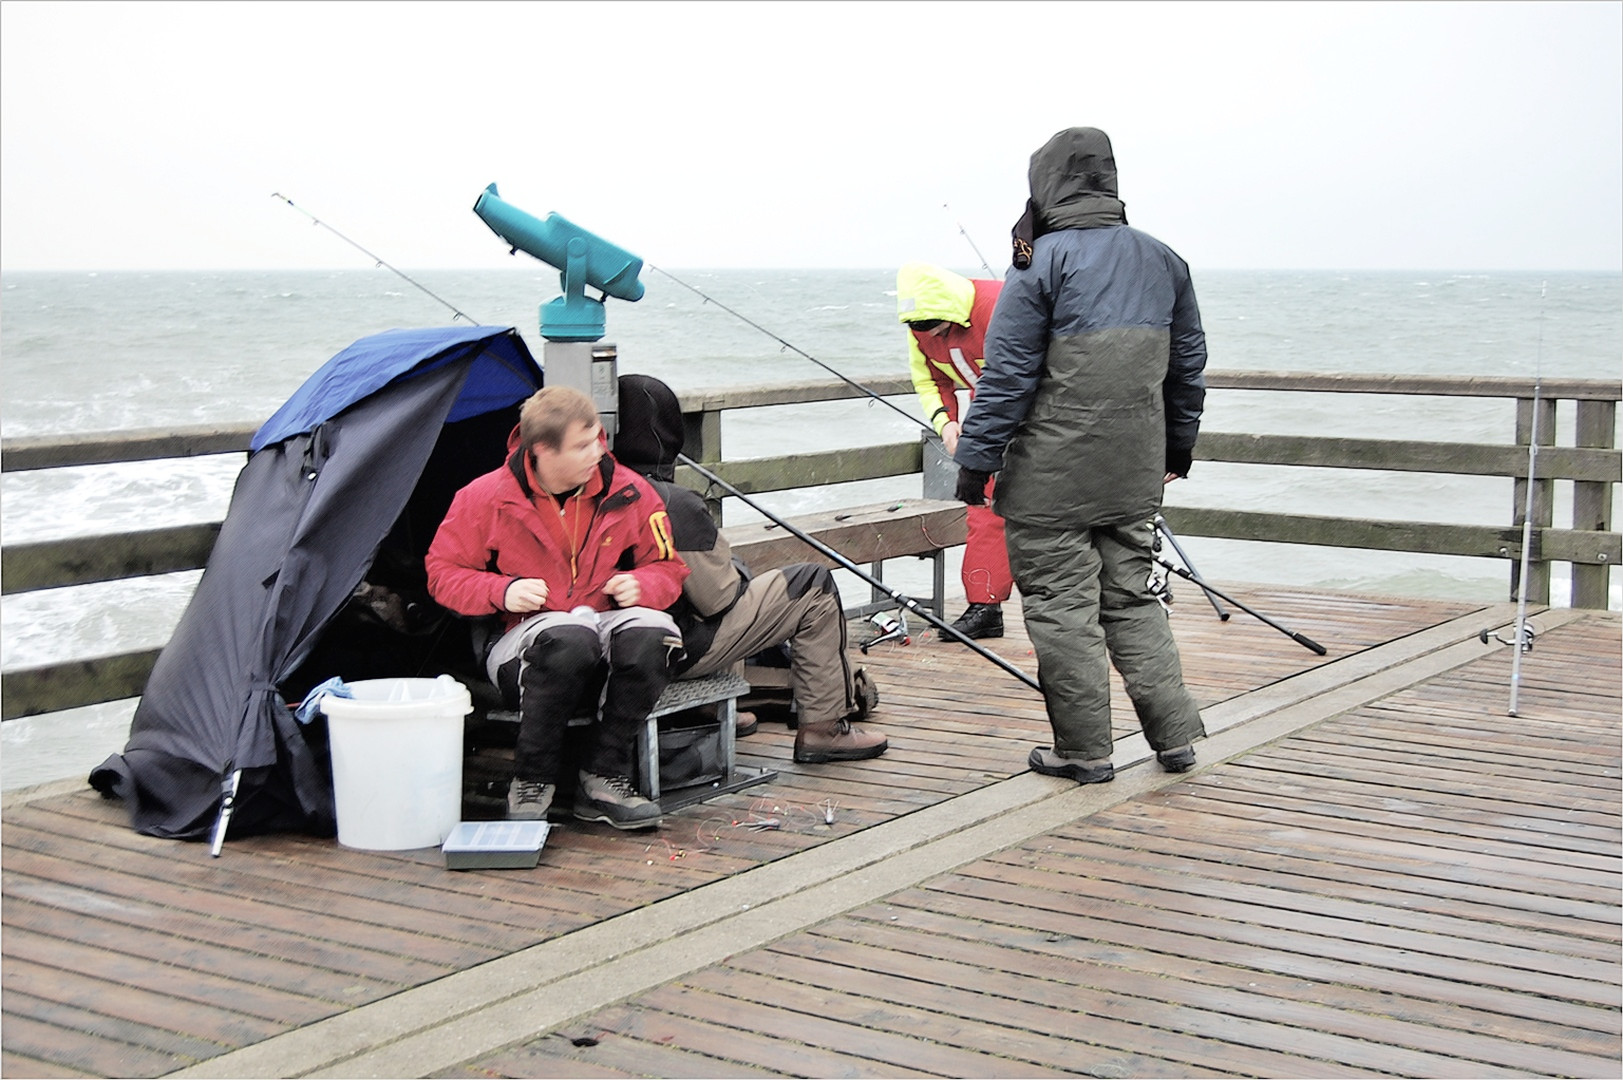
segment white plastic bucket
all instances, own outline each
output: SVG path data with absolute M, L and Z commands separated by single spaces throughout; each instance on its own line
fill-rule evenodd
M 321 699 L 321 710 L 328 718 L 338 839 L 346 847 L 368 850 L 399 850 L 439 846 L 452 832 L 461 818 L 463 719 L 473 708 L 468 690 L 448 674 L 434 679 L 410 678 L 364 680 L 348 684 L 351 699 L 329 694 Z

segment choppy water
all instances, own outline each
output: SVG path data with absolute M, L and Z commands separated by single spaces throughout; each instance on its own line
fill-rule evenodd
M 449 324 L 452 311 L 386 269 L 327 272 L 13 273 L 0 277 L 0 429 L 5 437 L 184 424 L 258 423 L 328 357 L 361 336 L 391 327 Z M 1213 369 L 1422 374 L 1618 377 L 1623 360 L 1623 279 L 1617 274 L 1196 272 Z M 647 295 L 637 304 L 609 301 L 607 339 L 619 346 L 621 371 L 655 374 L 678 389 L 818 379 L 828 374 L 771 335 L 857 381 L 906 370 L 890 271 L 673 271 L 676 277 L 739 313 L 731 314 L 656 270 L 646 270 Z M 241 459 L 225 458 L 5 475 L 0 485 L 0 516 L 6 543 L 220 518 Z M 1491 524 L 1511 522 L 1511 481 L 1199 463 L 1192 478 L 1169 488 L 1168 504 Z M 0 611 L 0 665 L 10 667 L 162 643 L 185 607 L 196 573 L 4 598 Z M 1208 396 L 1206 430 L 1510 442 L 1515 419 L 1510 402 L 1214 391 Z M 1183 538 L 1186 551 L 1213 582 L 1255 581 L 1502 601 L 1508 594 L 1508 568 L 1499 562 Z M 844 402 L 727 417 L 723 438 L 729 457 L 742 457 L 899 441 L 917 436 L 917 426 L 874 403 Z M 116 704 L 4 726 L 0 768 L 6 788 L 81 772 L 121 745 L 130 708 Z M 522 264 L 510 271 L 421 271 L 411 276 L 481 323 L 517 325 L 540 355 L 537 307 L 558 293 L 557 274 Z M 878 481 L 761 500 L 783 513 L 917 493 L 917 480 Z M 928 589 L 922 566 L 902 587 Z M 1557 523 L 1571 504 L 1558 485 Z

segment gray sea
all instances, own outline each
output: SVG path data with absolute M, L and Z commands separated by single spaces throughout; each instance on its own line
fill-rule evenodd
M 560 291 L 556 272 L 516 262 L 502 271 L 408 271 L 411 282 L 385 268 L 330 271 L 29 272 L 0 274 L 0 431 L 6 437 L 172 425 L 258 423 L 330 356 L 359 337 L 393 327 L 449 324 L 459 311 L 479 323 L 518 326 L 539 357 L 538 308 Z M 1195 274 L 1214 370 L 1618 378 L 1623 364 L 1623 275 L 1602 273 L 1208 271 Z M 856 381 L 906 371 L 891 270 L 645 270 L 646 296 L 636 304 L 609 300 L 607 340 L 618 345 L 620 371 L 653 374 L 682 389 L 825 379 L 828 367 Z M 6 475 L 0 483 L 0 526 L 6 543 L 221 518 L 241 459 L 228 457 Z M 1168 488 L 1167 503 L 1508 526 L 1513 510 L 1510 480 L 1198 463 L 1191 477 Z M 194 573 L 7 597 L 0 604 L 0 665 L 6 668 L 159 644 L 168 636 L 197 580 Z M 1508 598 L 1508 568 L 1503 562 L 1184 538 L 1184 550 L 1213 583 L 1259 582 L 1489 601 Z M 1208 395 L 1205 430 L 1488 442 L 1511 442 L 1515 413 L 1510 402 L 1218 391 Z M 918 437 L 918 425 L 876 402 L 846 402 L 729 416 L 722 432 L 727 457 L 744 457 L 891 442 Z M 0 782 L 7 789 L 86 772 L 123 743 L 132 704 L 114 704 L 8 723 L 0 731 Z M 917 478 L 868 482 L 761 500 L 780 514 L 919 494 Z M 900 569 L 903 589 L 929 589 L 922 567 Z M 1557 523 L 1571 512 L 1569 485 L 1557 485 Z M 1558 416 L 1562 441 L 1570 440 L 1571 414 Z M 911 397 L 891 400 L 916 415 Z M 738 506 L 728 521 L 755 516 Z M 1621 606 L 1616 571 L 1611 606 Z

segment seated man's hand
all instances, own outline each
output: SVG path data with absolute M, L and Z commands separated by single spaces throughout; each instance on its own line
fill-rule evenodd
M 526 614 L 541 610 L 549 593 L 548 585 L 543 579 L 529 578 L 520 578 L 510 583 L 504 595 L 503 605 L 506 611 Z
M 627 573 L 618 573 L 607 580 L 603 591 L 612 598 L 619 607 L 626 608 L 637 606 L 641 597 L 641 584 L 634 574 Z
M 990 477 L 989 473 L 960 466 L 954 497 L 970 506 L 985 505 L 985 489 Z

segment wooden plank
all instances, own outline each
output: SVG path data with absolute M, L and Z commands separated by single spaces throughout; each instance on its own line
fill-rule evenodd
M 96 1033 L 77 1033 L 70 1046 L 62 1047 L 63 1029 L 49 1023 L 41 1022 L 28 1015 L 8 1011 L 5 1020 L 5 1036 L 8 1052 L 37 1059 L 48 1059 L 77 1073 L 100 1076 L 136 1076 L 157 1075 L 195 1062 L 178 1054 L 167 1054 Z M 7 1073 L 8 1076 L 38 1075 L 30 1073 Z
M 8 720 L 74 708 L 96 703 L 117 701 L 140 696 L 162 649 L 147 649 L 66 662 L 15 668 L 0 673 L 0 719 Z
M 106 994 L 118 993 L 124 985 L 162 994 L 188 1006 L 228 1003 L 232 1010 L 262 1020 L 269 1020 L 284 1029 L 316 1021 L 341 1010 L 334 1003 L 236 980 L 227 972 L 211 972 L 175 965 L 149 963 L 143 958 L 7 927 L 6 954 L 42 967 L 50 966 L 85 975 L 106 984 Z
M 1515 560 L 1520 557 L 1521 529 L 1515 528 L 1412 521 L 1390 521 L 1189 507 L 1166 506 L 1162 514 L 1177 534 L 1182 535 L 1379 550 L 1388 550 Z
M 400 989 L 399 984 L 329 970 L 299 954 L 262 954 L 247 944 L 204 942 L 174 934 L 165 926 L 143 927 L 107 920 L 85 920 L 81 915 L 8 898 L 3 911 L 8 934 L 26 931 L 42 939 L 69 942 L 103 952 L 114 950 L 159 964 L 193 969 L 202 972 L 228 972 L 232 979 L 309 998 L 354 1005 L 381 998 Z
M 790 520 L 799 530 L 813 536 L 852 562 L 864 566 L 878 560 L 925 553 L 962 544 L 967 533 L 966 514 L 963 504 L 932 500 L 899 499 L 894 502 L 797 517 Z M 731 549 L 757 572 L 797 562 L 812 562 L 833 567 L 836 563 L 781 527 L 767 522 L 727 528 L 726 533 Z
M 1096 986 L 1099 981 L 1128 974 L 1148 983 L 1171 979 L 1190 984 L 1195 1001 L 1238 992 L 1320 1005 L 1367 1016 L 1424 1017 L 1446 1037 L 1450 1031 L 1488 1033 L 1508 1043 L 1527 1044 L 1526 1053 L 1537 1054 L 1543 1046 L 1601 1058 L 1616 1047 L 1616 1038 L 1602 1031 L 1567 1028 L 1475 1007 L 1445 1003 L 1404 992 L 1425 989 L 1412 980 L 1370 985 L 1358 965 L 1345 965 L 1343 978 L 1327 967 L 1318 979 L 1297 971 L 1287 955 L 1279 972 L 1249 963 L 1252 958 L 1268 964 L 1269 955 L 1242 953 L 1176 933 L 1121 934 L 1117 925 L 1102 925 L 1098 935 L 1074 937 L 1020 925 L 1017 911 L 998 923 L 982 922 L 966 912 L 948 912 L 883 904 L 862 909 L 814 929 L 813 934 L 868 945 L 890 954 L 919 954 L 941 960 L 1038 972 L 1058 985 Z M 787 976 L 781 950 L 757 961 L 755 953 L 728 962 L 734 965 L 769 964 Z M 1279 1063 L 1257 1063 L 1257 1071 L 1274 1075 L 1293 1075 Z M 1523 1051 L 1494 1047 L 1492 1052 L 1509 1054 L 1508 1064 Z M 943 1012 L 954 1007 L 949 999 L 933 1007 Z
M 6 438 L 0 445 L 0 469 L 6 472 L 245 452 L 258 425 L 227 426 L 200 425 L 137 429 L 90 436 L 52 435 Z
M 1449 1075 L 1455 1063 L 1429 1053 L 1376 1044 L 1313 1026 L 1316 1021 L 1332 1022 L 1329 1013 L 1309 1003 L 1280 1003 L 1280 1011 L 1296 1013 L 1289 1022 L 1243 1016 L 1248 995 L 1236 991 L 1220 1002 L 1199 994 L 1196 1005 L 1177 1000 L 1165 980 L 1148 980 L 1129 972 L 1112 981 L 1107 969 L 1091 969 L 1083 979 L 1057 980 L 1049 966 L 1033 963 L 1014 969 L 1006 962 L 1017 960 L 1004 951 L 988 951 L 975 963 L 939 959 L 922 953 L 900 953 L 809 935 L 795 938 L 794 952 L 865 973 L 864 979 L 881 979 L 887 973 L 913 983 L 934 984 L 981 996 L 1004 999 L 1004 1023 L 1033 1025 L 1032 1010 L 1087 1016 L 1089 1025 L 1109 1020 L 1150 1029 L 1133 1032 L 1132 1046 L 1154 1045 L 1160 1054 L 1171 1054 L 1173 1036 L 1195 1037 L 1185 1053 L 1204 1056 L 1187 1064 L 1239 1070 L 1255 1075 L 1344 1075 L 1359 1069 L 1428 1076 Z M 1480 1075 L 1516 1075 L 1497 1063 Z M 1061 1009 L 1051 1007 L 1057 996 L 1064 1002 Z M 1049 1020 L 1060 1031 L 1069 1026 Z
M 164 1071 L 217 1056 L 221 1049 L 219 1044 L 187 1036 L 149 1025 L 121 1019 L 37 997 L 9 988 L 6 993 L 7 1043 L 12 1044 L 11 1017 L 25 1017 L 53 1028 L 51 1044 L 43 1049 L 50 1053 L 63 1039 L 71 1039 L 74 1032 L 87 1031 L 103 1038 L 157 1053 L 170 1061 L 166 1067 L 160 1060 L 149 1067 Z M 6 1071 L 5 1076 L 36 1075 Z M 122 1071 L 126 1073 L 133 1071 L 125 1061 Z M 115 1070 L 107 1075 L 118 1075 L 120 1070 Z M 20 1053 L 23 1047 L 12 1045 Z
M 1135 1076 L 1186 1076 L 1189 1066 L 1168 1058 L 1139 1053 L 1111 1054 L 1104 1069 L 1096 1047 L 1088 1058 L 1073 1038 L 1033 1028 L 1041 1018 L 1028 1015 L 990 1019 L 956 1014 L 950 988 L 865 970 L 858 981 L 860 992 L 852 993 L 850 968 L 759 949 L 682 981 L 685 985 L 744 1001 L 767 1002 L 784 1015 L 773 1026 L 773 1030 L 797 1031 L 800 1014 L 820 1015 L 844 1023 L 875 1027 L 973 1054 L 954 1075 L 991 1076 L 1075 1075 L 1084 1060 L 1094 1072 Z M 1001 1002 L 988 1001 L 988 1014 Z M 913 1061 L 922 1070 L 925 1063 Z
M 14 992 L 84 1011 L 90 1017 L 104 1016 L 199 1041 L 212 1042 L 225 1049 L 254 1043 L 286 1031 L 287 1025 L 230 1008 L 231 998 L 215 1002 L 186 1001 L 163 989 L 128 983 L 112 983 L 100 976 L 45 961 L 35 962 L 10 954 L 9 946 L 4 960 L 5 1010 L 8 1023 L 11 1010 L 10 996 Z M 94 1033 L 98 1028 L 93 1023 L 82 1029 L 65 1029 L 60 1042 L 69 1047 L 80 1031 Z M 58 1061 L 57 1055 L 45 1060 Z
M 1259 942 L 1238 941 L 1226 935 L 1194 934 L 1188 920 L 1159 918 L 1154 910 L 1120 909 L 1114 918 L 1081 918 L 918 888 L 891 897 L 883 908 L 859 913 L 877 921 L 912 926 L 932 935 L 962 935 L 978 941 L 1005 942 L 1005 947 L 1080 957 L 1102 949 L 1104 960 L 1129 960 L 1133 950 L 1146 950 L 1171 958 L 1183 958 L 1191 969 L 1202 963 L 1237 968 L 1246 978 L 1218 983 L 1233 988 L 1239 980 L 1249 983 L 1259 973 L 1295 984 L 1303 998 L 1315 998 L 1317 985 L 1343 986 L 1486 1015 L 1616 1039 L 1617 1010 L 1539 997 L 1501 983 L 1481 984 L 1464 979 L 1440 978 L 1364 963 L 1361 955 L 1339 956 L 1297 948 L 1294 940 L 1281 936 L 1265 937 Z M 1406 1009 L 1405 1000 L 1394 1000 L 1392 1008 Z
M 11 1077 L 27 1077 L 43 1080 L 50 1078 L 88 1077 L 96 1074 L 73 1069 L 51 1062 L 47 1062 L 6 1051 L 0 1051 L 0 1076 Z
M 923 466 L 921 442 L 913 441 L 752 459 L 732 459 L 709 463 L 706 467 L 729 484 L 748 495 L 918 474 Z M 710 483 L 687 465 L 676 468 L 675 481 L 710 498 L 721 494 L 710 490 Z
M 659 988 L 639 997 L 638 1007 L 665 1015 L 665 1022 L 676 1027 L 686 1045 L 718 1057 L 742 1056 L 751 1063 L 786 1073 L 825 1075 L 974 1075 L 960 1070 L 974 1055 L 958 1055 L 944 1048 L 918 1046 L 913 1041 L 879 1029 L 842 1023 L 802 1013 L 789 1017 L 770 1004 L 742 1001 L 712 994 L 677 983 Z M 780 1032 L 791 1036 L 792 1041 L 774 1037 Z
M 193 862 L 199 856 L 208 861 L 208 849 L 201 845 L 174 845 L 174 854 L 167 856 L 121 850 L 118 833 L 110 836 L 103 852 L 90 851 L 98 845 L 7 823 L 8 850 L 68 858 L 128 874 L 128 888 L 138 888 L 158 902 L 176 898 L 176 885 L 189 887 L 192 902 L 212 903 L 209 893 L 247 896 L 270 906 L 313 915 L 341 910 L 352 923 L 345 932 L 354 943 L 384 952 L 403 934 L 412 936 L 416 957 L 462 966 L 535 942 L 535 935 L 484 921 L 465 906 L 409 886 L 373 886 L 346 875 L 270 860 L 260 863 L 240 858 L 227 862 Z M 35 872 L 30 865 L 18 865 L 14 869 Z
M 1526 477 L 1529 455 L 1527 447 L 1508 444 L 1478 444 L 1408 440 L 1381 440 L 1208 431 L 1202 429 L 1196 449 L 1196 460 L 1285 466 L 1417 472 L 1475 476 Z M 1537 468 L 1539 477 L 1615 484 L 1623 479 L 1623 455 L 1611 448 L 1550 447 L 1539 451 Z
M 1610 379 L 1541 379 L 1481 376 L 1253 371 L 1208 370 L 1204 373 L 1207 389 L 1233 389 L 1331 393 L 1363 393 L 1453 397 L 1532 398 L 1536 383 L 1544 397 L 1589 400 L 1618 400 L 1623 397 L 1623 385 Z
M 60 587 L 196 570 L 205 565 L 221 529 L 221 523 L 204 523 L 67 539 L 8 544 L 0 552 L 0 580 L 7 595 Z
M 1310 898 L 1274 897 L 1278 904 L 1294 898 L 1298 906 L 1262 906 L 1207 892 L 1197 897 L 1180 891 L 1118 881 L 1068 879 L 1069 894 L 1059 898 L 1041 890 L 1054 879 L 1040 873 L 1020 874 L 1001 866 L 990 880 L 972 868 L 935 886 L 959 895 L 1051 908 L 1059 913 L 1096 912 L 1107 906 L 1133 904 L 1202 923 L 1238 940 L 1255 941 L 1270 933 L 1287 935 L 1304 942 L 1334 942 L 1332 947 L 1348 954 L 1360 951 L 1364 962 L 1439 975 L 1451 971 L 1455 977 L 1483 980 L 1506 977 L 1505 969 L 1515 969 L 1518 985 L 1527 990 L 1599 1005 L 1615 1001 L 1615 970 L 1607 963 L 1570 957 L 1556 958 L 1533 947 L 1500 944 L 1363 922 L 1351 924 L 1322 913 Z M 1226 890 L 1254 894 L 1255 890 Z

